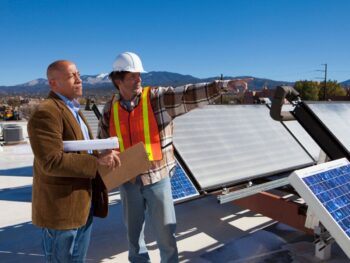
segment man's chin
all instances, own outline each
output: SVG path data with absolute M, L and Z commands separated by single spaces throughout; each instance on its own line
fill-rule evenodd
M 141 93 L 142 93 L 142 87 L 140 86 L 139 88 L 135 90 L 135 95 L 137 95 Z

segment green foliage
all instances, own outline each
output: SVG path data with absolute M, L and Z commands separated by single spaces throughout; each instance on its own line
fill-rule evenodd
M 317 101 L 319 98 L 319 83 L 314 81 L 309 81 L 305 80 L 303 81 L 299 81 L 295 82 L 294 88 L 299 92 L 302 99 L 305 100 Z
M 335 81 L 330 81 L 332 80 L 328 81 L 327 80 L 326 91 L 326 96 L 324 96 L 324 90 L 325 84 L 324 82 L 320 83 L 320 87 L 319 96 L 320 100 L 324 100 L 325 97 L 326 101 L 328 99 L 331 97 L 336 96 L 346 96 L 346 92 L 344 88 L 342 88 L 340 84 Z
M 299 81 L 295 82 L 294 88 L 300 93 L 302 99 L 305 100 L 317 101 L 318 100 L 324 100 L 324 91 L 325 83 L 323 82 L 309 81 L 305 80 L 303 81 Z M 346 92 L 344 88 L 342 88 L 340 84 L 335 81 L 329 80 L 328 82 L 327 80 L 326 91 L 326 100 L 332 98 L 330 97 L 339 96 L 346 96 Z

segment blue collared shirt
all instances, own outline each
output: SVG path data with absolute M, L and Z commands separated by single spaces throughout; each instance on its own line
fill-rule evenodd
M 56 92 L 54 93 L 61 98 L 72 113 L 75 118 L 80 126 L 85 140 L 89 140 L 90 138 L 89 134 L 88 129 L 84 122 L 79 115 L 80 105 L 78 101 L 74 99 L 72 100 L 70 100 L 64 96 Z M 89 153 L 93 153 L 91 152 L 89 151 Z

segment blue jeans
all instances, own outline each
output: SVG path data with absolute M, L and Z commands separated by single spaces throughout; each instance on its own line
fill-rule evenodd
M 45 263 L 68 263 L 72 262 L 76 263 L 81 262 L 85 262 L 85 260 L 90 240 L 92 225 L 93 217 L 91 211 L 87 221 L 85 225 L 79 228 L 67 230 L 59 230 L 44 228 L 42 230 L 42 244 L 45 256 Z
M 133 263 L 150 262 L 144 238 L 145 217 L 146 213 L 149 217 L 149 221 L 152 226 L 160 252 L 161 260 L 162 263 L 169 263 L 178 262 L 178 254 L 175 236 L 176 224 L 175 210 L 172 197 L 171 186 L 169 176 L 154 184 L 144 186 L 139 176 L 134 184 L 129 182 L 122 185 L 120 188 L 121 197 L 123 206 L 124 220 L 127 229 L 127 233 L 129 248 L 129 261 Z

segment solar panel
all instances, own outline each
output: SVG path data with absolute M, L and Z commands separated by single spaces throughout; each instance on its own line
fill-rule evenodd
M 350 259 L 350 163 L 344 158 L 295 171 L 289 178 L 291 184 L 305 201 L 344 251 Z
M 98 119 L 95 114 L 92 110 L 88 111 L 85 110 L 85 106 L 81 106 L 81 110 L 89 125 L 92 131 L 94 137 L 95 139 L 97 135 L 98 125 Z M 97 106 L 101 114 L 102 114 L 103 110 L 103 105 L 99 105 Z
M 200 109 L 196 109 L 174 120 L 174 146 L 198 184 L 201 190 L 212 190 L 254 178 L 266 176 L 293 170 L 313 164 L 313 160 L 285 128 L 282 124 L 271 119 L 268 108 L 264 105 L 211 105 Z
M 337 103 L 307 103 L 307 105 L 317 116 L 320 120 L 329 130 L 344 146 L 350 153 L 350 138 L 349 134 L 350 128 L 350 103 L 341 103 L 335 102 Z
M 284 124 L 287 128 L 296 138 L 307 151 L 313 158 L 316 162 L 318 160 L 321 148 L 318 145 L 300 124 L 297 120 L 292 120 L 294 121 L 287 121 L 283 122 Z M 292 111 L 294 107 L 293 106 L 289 104 L 290 105 L 283 105 L 282 110 L 285 111 Z
M 182 168 L 178 162 L 177 163 L 174 174 L 171 178 L 171 184 L 172 194 L 174 202 L 184 201 L 185 200 L 190 199 L 196 196 L 199 196 L 199 193 Z

